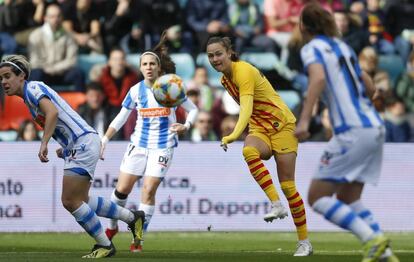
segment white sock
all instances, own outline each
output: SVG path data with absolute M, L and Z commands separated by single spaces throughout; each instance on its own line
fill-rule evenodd
M 115 193 L 116 188 L 112 193 L 111 196 L 111 201 L 119 205 L 120 206 L 125 207 L 125 206 L 127 202 L 127 198 L 123 199 L 118 198 L 115 194 Z M 108 228 L 110 229 L 114 229 L 118 228 L 118 220 L 116 219 L 110 219 L 108 224 Z
M 84 228 L 86 232 L 96 240 L 97 244 L 104 246 L 108 246 L 112 243 L 110 241 L 104 232 L 101 224 L 98 217 L 95 212 L 91 209 L 89 205 L 83 202 L 81 206 L 76 210 L 72 214 L 75 218 L 78 223 Z
M 140 210 L 145 212 L 145 216 L 144 231 L 147 231 L 148 226 L 153 215 L 155 211 L 155 205 L 149 205 L 142 203 L 140 203 L 139 207 L 139 211 Z
M 355 234 L 363 243 L 371 239 L 375 236 L 375 233 L 367 223 L 363 220 L 346 204 L 332 197 L 322 197 L 315 202 L 312 207 L 315 211 L 323 215 L 328 220 L 342 228 L 349 230 Z
M 377 235 L 382 235 L 383 233 L 380 227 L 378 222 L 375 219 L 373 215 L 369 209 L 364 206 L 361 200 L 357 200 L 349 205 L 355 213 L 367 223 Z

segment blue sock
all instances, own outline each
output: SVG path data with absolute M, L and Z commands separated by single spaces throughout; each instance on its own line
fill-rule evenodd
M 134 219 L 134 214 L 129 210 L 125 208 L 120 206 L 113 202 L 105 199 L 103 197 L 89 196 L 89 199 L 88 204 L 91 208 L 91 209 L 95 211 L 98 216 L 114 219 L 116 219 L 126 222 L 124 223 L 129 223 L 133 221 Z

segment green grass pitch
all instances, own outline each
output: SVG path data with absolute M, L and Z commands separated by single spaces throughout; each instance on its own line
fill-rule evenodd
M 361 261 L 361 247 L 357 239 L 348 233 L 309 233 L 314 249 L 314 255 L 310 257 L 292 257 L 296 244 L 296 234 L 289 232 L 172 232 L 151 232 L 146 235 L 143 253 L 130 253 L 128 249 L 131 237 L 130 233 L 119 233 L 113 241 L 117 249 L 117 254 L 108 260 L 113 261 L 210 261 L 218 262 L 223 261 L 275 261 L 282 262 L 299 261 L 344 262 Z M 86 261 L 80 257 L 88 252 L 93 244 L 93 240 L 85 233 L 0 233 L 0 261 L 57 261 L 61 262 L 72 261 Z M 392 242 L 392 247 L 402 262 L 414 261 L 414 233 L 392 233 L 388 234 Z

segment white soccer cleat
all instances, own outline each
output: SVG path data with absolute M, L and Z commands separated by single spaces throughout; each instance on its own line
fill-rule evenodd
M 313 254 L 313 249 L 311 243 L 310 244 L 309 240 L 302 240 L 297 243 L 297 249 L 293 256 L 309 256 Z
M 271 222 L 275 219 L 283 219 L 283 218 L 288 216 L 288 210 L 284 207 L 280 201 L 279 201 L 276 203 L 272 204 L 272 207 L 270 212 L 264 216 L 264 220 L 267 222 Z

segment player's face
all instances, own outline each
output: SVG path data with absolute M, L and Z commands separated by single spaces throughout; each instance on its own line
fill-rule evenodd
M 148 80 L 152 82 L 156 80 L 160 74 L 160 66 L 158 63 L 157 58 L 150 54 L 148 54 L 141 57 L 141 59 L 140 70 L 146 80 Z
M 18 76 L 13 72 L 9 66 L 5 66 L 0 68 L 0 77 L 1 85 L 3 89 L 5 94 L 9 96 L 16 95 L 22 95 L 22 88 L 24 84 L 24 74 L 22 73 Z
M 214 43 L 207 46 L 207 52 L 208 58 L 210 63 L 216 71 L 220 72 L 224 72 L 229 70 L 231 67 L 231 58 L 230 60 L 231 55 L 225 48 L 224 46 L 219 43 Z

